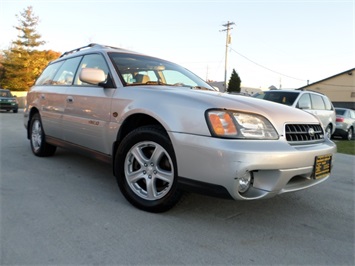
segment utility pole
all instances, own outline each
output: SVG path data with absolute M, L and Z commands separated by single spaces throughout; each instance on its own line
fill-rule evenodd
M 233 28 L 229 27 L 236 24 L 233 22 L 229 22 L 229 21 L 225 24 L 221 26 L 227 27 L 226 28 L 226 29 L 220 31 L 226 31 L 226 41 L 225 58 L 225 72 L 224 79 L 225 91 L 227 91 L 227 75 L 228 57 L 228 45 L 231 43 L 230 30 Z

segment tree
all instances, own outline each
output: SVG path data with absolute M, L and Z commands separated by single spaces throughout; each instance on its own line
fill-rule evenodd
M 239 76 L 235 70 L 236 69 L 233 69 L 228 85 L 227 91 L 228 93 L 237 92 L 235 93 L 240 93 L 241 89 L 240 84 L 241 86 L 241 80 Z
M 2 64 L 3 60 L 4 62 L 4 57 L 1 53 L 0 56 L 0 82 L 4 77 L 4 71 L 5 73 L 4 66 Z
M 35 49 L 40 46 L 46 43 L 40 40 L 41 35 L 37 33 L 36 28 L 39 22 L 39 18 L 34 14 L 31 6 L 28 6 L 20 15 L 22 16 L 15 15 L 18 19 L 19 25 L 14 27 L 19 33 L 16 40 L 12 42 L 10 49 L 3 51 L 3 59 L 1 62 L 3 69 L 2 78 L 0 82 L 0 86 L 14 90 L 28 90 L 45 67 L 49 62 L 59 57 L 60 53 L 49 50 L 50 51 L 40 51 Z

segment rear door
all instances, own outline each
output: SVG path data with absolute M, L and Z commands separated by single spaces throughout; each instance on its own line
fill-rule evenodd
M 311 93 L 310 95 L 312 104 L 312 108 L 310 111 L 320 119 L 325 129 L 331 124 L 332 132 L 333 133 L 335 129 L 335 113 L 333 109 L 332 111 L 332 106 L 330 102 L 325 101 L 323 96 L 317 94 Z
M 325 128 L 328 124 L 327 118 L 324 111 L 325 111 L 325 104 L 320 95 L 312 94 L 311 92 L 310 96 L 311 98 L 312 108 L 309 110 L 305 110 L 312 113 L 318 117 L 321 121 L 324 127 Z
M 36 84 L 28 95 L 28 102 L 33 105 L 37 107 L 40 113 L 44 131 L 46 135 L 60 139 L 62 138 L 62 117 L 64 112 L 65 104 L 65 95 L 66 87 L 58 81 L 59 77 L 57 74 L 60 70 L 63 65 L 67 61 L 63 60 L 52 64 L 47 67 L 36 82 Z

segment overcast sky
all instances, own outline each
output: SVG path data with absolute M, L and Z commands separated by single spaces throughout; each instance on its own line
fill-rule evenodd
M 226 33 L 223 26 L 229 21 L 235 23 L 231 32 L 232 41 L 228 51 L 228 80 L 233 69 L 237 71 L 242 81 L 242 86 L 261 88 L 266 88 L 272 85 L 284 88 L 296 88 L 306 85 L 308 80 L 312 83 L 355 67 L 355 0 L 281 0 L 277 1 L 249 0 L 217 0 L 213 1 L 199 0 L 101 0 L 31 0 L 0 0 L 0 49 L 8 49 L 11 42 L 16 39 L 18 33 L 13 27 L 19 25 L 17 17 L 27 6 L 32 6 L 34 12 L 40 19 L 37 31 L 47 43 L 42 49 L 64 52 L 94 42 L 129 49 L 175 62 L 187 68 L 204 79 L 224 81 Z

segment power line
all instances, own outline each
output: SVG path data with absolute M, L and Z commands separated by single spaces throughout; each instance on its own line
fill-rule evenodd
M 275 73 L 289 78 L 301 81 L 307 81 L 307 80 L 294 77 L 287 75 L 271 69 L 260 64 L 250 59 L 242 54 L 238 52 L 232 48 L 230 48 L 231 50 L 247 60 L 253 63 L 258 66 Z

